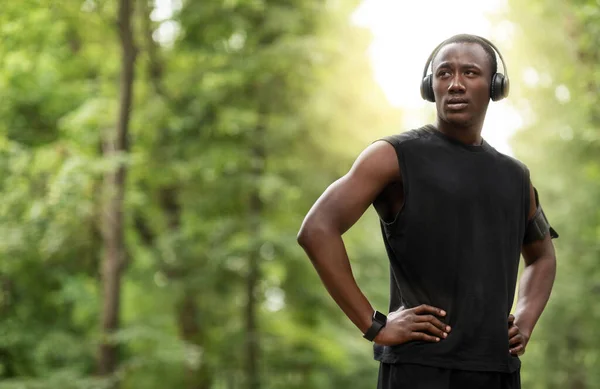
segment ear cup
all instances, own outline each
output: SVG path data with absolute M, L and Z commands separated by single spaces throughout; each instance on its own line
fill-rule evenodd
M 421 83 L 421 87 L 420 89 L 422 98 L 426 100 L 431 102 L 435 102 L 435 97 L 432 86 L 432 75 L 430 74 L 423 78 L 423 79 Z
M 506 76 L 503 76 L 503 98 L 504 98 L 508 97 L 510 89 L 510 82 L 508 76 L 504 75 Z
M 498 101 L 508 96 L 509 88 L 509 81 L 507 77 L 500 73 L 496 73 L 492 78 L 491 82 L 490 97 L 493 101 Z

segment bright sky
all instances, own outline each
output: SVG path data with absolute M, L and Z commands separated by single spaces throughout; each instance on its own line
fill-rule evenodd
M 443 40 L 457 33 L 470 33 L 483 36 L 494 42 L 501 50 L 509 48 L 512 34 L 512 25 L 508 22 L 492 24 L 487 15 L 501 11 L 506 5 L 506 0 L 423 0 L 416 1 L 386 0 L 364 0 L 352 18 L 355 23 L 370 29 L 373 35 L 373 41 L 369 53 L 374 69 L 374 76 L 392 105 L 399 107 L 403 110 L 405 121 L 400 131 L 418 127 L 430 121 L 434 114 L 434 104 L 421 99 L 419 89 L 423 66 L 431 51 Z M 522 124 L 522 119 L 506 99 L 499 102 L 490 102 L 483 130 L 483 138 L 502 153 L 512 155 L 508 141 L 510 137 Z M 169 20 L 174 10 L 181 8 L 181 0 L 154 0 L 156 7 L 151 18 L 164 21 L 155 35 L 155 40 L 167 45 L 178 32 L 177 24 Z M 511 78 L 513 85 L 517 78 L 511 72 Z
M 369 28 L 373 35 L 373 40 L 369 53 L 373 65 L 375 78 L 392 104 L 403 109 L 405 120 L 403 130 L 418 127 L 430 121 L 434 111 L 434 104 L 421 99 L 419 89 L 424 65 L 432 50 L 443 40 L 458 33 L 468 33 L 480 35 L 494 42 L 500 49 L 509 47 L 512 33 L 512 26 L 508 21 L 492 25 L 487 16 L 506 8 L 506 0 L 455 0 L 451 2 L 444 0 L 422 0 L 413 2 L 394 0 L 364 0 L 352 19 L 356 24 Z M 516 110 L 510 106 L 506 99 L 499 102 L 490 102 L 483 131 L 483 138 L 500 152 L 512 155 L 508 141 L 509 137 L 520 127 L 522 121 Z M 510 72 L 510 64 L 507 60 L 507 66 Z M 515 75 L 509 73 L 513 81 Z

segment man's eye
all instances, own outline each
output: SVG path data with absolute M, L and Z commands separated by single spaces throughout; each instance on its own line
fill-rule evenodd
M 450 75 L 450 72 L 448 71 L 441 71 L 439 72 L 438 73 L 438 77 L 444 77 Z

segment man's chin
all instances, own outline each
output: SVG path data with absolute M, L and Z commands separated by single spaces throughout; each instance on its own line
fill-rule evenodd
M 442 119 L 449 124 L 460 127 L 470 126 L 473 122 L 473 116 L 465 112 L 446 112 L 446 116 Z

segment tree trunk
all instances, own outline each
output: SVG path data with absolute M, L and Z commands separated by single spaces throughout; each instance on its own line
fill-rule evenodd
M 247 303 L 246 308 L 246 330 L 247 334 L 246 345 L 246 376 L 248 389 L 260 389 L 260 378 L 259 363 L 260 353 L 259 332 L 257 320 L 257 313 L 259 302 L 257 295 L 258 284 L 260 279 L 261 218 L 264 207 L 259 191 L 259 183 L 264 173 L 265 158 L 264 139 L 265 125 L 258 124 L 251 157 L 253 182 L 249 202 L 249 224 L 248 224 L 251 246 L 248 258 L 249 263 L 246 284 Z
M 203 343 L 202 334 L 198 319 L 199 309 L 196 299 L 196 293 L 194 293 L 193 288 L 185 288 L 184 294 L 178 305 L 178 319 L 180 330 L 180 336 L 187 343 L 196 346 L 201 346 Z M 208 365 L 201 360 L 199 366 L 195 366 L 190 363 L 186 364 L 186 387 L 189 389 L 210 389 L 212 382 L 212 374 L 208 367 Z
M 203 331 L 198 317 L 201 313 L 195 298 L 197 294 L 193 288 L 185 287 L 184 294 L 177 303 L 176 314 L 179 327 L 180 337 L 187 343 L 199 347 L 203 347 Z M 153 39 L 153 31 L 151 23 L 151 13 L 154 8 L 148 0 L 143 0 L 142 26 L 148 59 L 148 75 L 155 92 L 162 97 L 169 100 L 164 87 L 162 85 L 162 78 L 164 65 L 160 58 L 156 44 Z M 180 230 L 181 208 L 176 199 L 179 189 L 175 187 L 166 187 L 160 190 L 160 204 L 165 215 L 170 232 L 174 234 Z M 213 381 L 213 375 L 206 363 L 200 360 L 200 367 L 186 364 L 185 369 L 186 389 L 210 389 Z M 180 280 L 192 271 L 179 264 L 176 268 L 170 267 L 163 270 L 170 280 Z M 150 240 L 148 230 L 141 228 L 143 224 L 138 222 L 138 228 L 147 242 Z M 185 279 L 181 282 L 190 282 Z
M 104 250 L 104 258 L 102 268 L 103 300 L 103 307 L 101 324 L 103 336 L 99 349 L 98 371 L 99 375 L 110 375 L 115 372 L 118 364 L 118 348 L 112 337 L 119 327 L 119 323 L 121 284 L 121 276 L 126 257 L 124 243 L 123 208 L 127 170 L 124 164 L 120 163 L 115 169 L 106 173 L 104 181 L 104 208 L 102 220 L 102 230 Z M 127 153 L 129 149 L 128 140 L 128 128 L 131 108 L 135 58 L 136 54 L 133 38 L 131 18 L 133 10 L 132 0 L 119 0 L 118 26 L 122 52 L 122 58 L 120 84 L 120 109 L 114 136 L 108 136 L 104 143 L 103 153 L 106 158 L 113 158 Z
M 155 91 L 159 96 L 166 97 L 166 93 L 162 85 L 163 63 L 160 59 L 157 48 L 157 46 L 153 38 L 153 34 L 151 14 L 155 7 L 151 4 L 151 0 L 142 0 L 142 10 L 141 15 L 143 35 L 144 39 L 146 52 L 148 55 L 148 75 L 151 83 Z
M 10 315 L 11 311 L 15 304 L 13 300 L 13 282 L 7 276 L 0 274 L 0 320 L 4 320 Z M 2 366 L 2 371 L 0 371 L 0 380 L 5 379 L 14 378 L 17 374 L 14 368 L 13 356 L 10 353 L 9 348 L 4 348 L 0 347 L 0 366 Z

